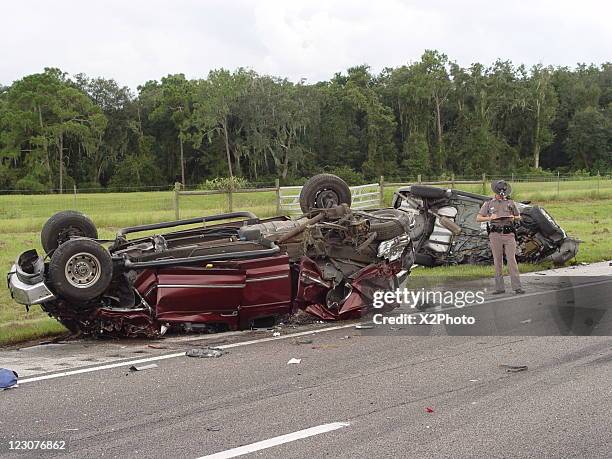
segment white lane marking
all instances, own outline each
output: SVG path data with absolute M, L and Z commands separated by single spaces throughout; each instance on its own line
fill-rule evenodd
M 58 373 L 48 374 L 19 380 L 19 384 L 21 384 L 38 381 L 80 374 L 109 369 L 125 366 L 129 366 L 147 362 L 163 360 L 182 356 L 186 356 L 184 351 L 179 353 L 169 354 L 135 360 L 118 362 L 94 367 L 89 367 Z
M 92 367 L 78 369 L 57 373 L 47 374 L 19 380 L 19 384 L 51 379 L 103 370 L 110 369 L 137 364 L 168 359 L 185 356 L 185 351 L 178 353 L 174 353 L 128 361 L 124 361 Z M 269 337 L 223 345 L 213 346 L 214 348 L 223 349 L 227 349 L 245 346 L 272 341 L 288 339 L 313 334 L 337 330 L 347 328 L 354 327 L 356 323 L 352 323 L 344 325 L 329 327 L 301 332 L 291 334 L 283 335 L 279 337 Z
M 312 330 L 285 335 L 282 335 L 278 337 L 269 337 L 252 340 L 248 341 L 240 342 L 218 346 L 214 346 L 215 348 L 226 349 L 245 346 L 248 345 L 266 342 L 303 336 L 319 333 L 337 330 L 354 327 L 357 324 L 353 322 L 349 324 L 338 326 L 329 327 L 320 329 Z
M 344 422 L 335 422 L 333 423 L 325 424 L 272 438 L 247 445 L 235 448 L 209 455 L 203 456 L 197 459 L 227 459 L 262 450 L 290 442 L 343 428 L 351 424 Z

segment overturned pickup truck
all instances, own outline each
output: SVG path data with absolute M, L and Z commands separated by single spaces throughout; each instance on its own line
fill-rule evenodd
M 37 304 L 73 332 L 92 336 L 160 336 L 170 327 L 216 331 L 245 329 L 273 320 L 301 309 L 323 320 L 332 320 L 359 317 L 370 307 L 374 290 L 395 288 L 409 272 L 414 260 L 414 252 L 410 236 L 412 217 L 409 213 L 391 214 L 386 210 L 362 212 L 350 209 L 350 189 L 336 176 L 320 175 L 308 181 L 301 191 L 301 203 L 306 212 L 297 219 L 278 217 L 261 220 L 249 212 L 237 212 L 121 229 L 112 241 L 99 240 L 95 224 L 83 214 L 73 211 L 60 212 L 49 219 L 42 229 L 41 238 L 46 258 L 31 250 L 22 253 L 8 275 L 9 287 L 14 300 L 25 305 Z M 128 235 L 188 225 L 188 229 L 128 239 Z
M 493 260 L 488 240 L 486 224 L 477 222 L 476 217 L 483 203 L 491 197 L 458 190 L 454 190 L 422 185 L 412 185 L 396 191 L 392 204 L 397 213 L 407 213 L 413 217 L 413 226 L 410 233 L 416 252 L 416 264 L 431 266 L 453 264 L 491 264 Z M 517 243 L 517 261 L 522 262 L 534 262 L 551 261 L 556 265 L 562 265 L 576 256 L 580 241 L 567 235 L 564 231 L 544 209 L 525 201 L 516 203 L 522 219 L 515 227 Z

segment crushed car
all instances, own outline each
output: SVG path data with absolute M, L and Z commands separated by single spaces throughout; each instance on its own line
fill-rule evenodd
M 410 233 L 416 252 L 416 264 L 430 266 L 454 264 L 491 264 L 493 260 L 487 233 L 486 223 L 477 223 L 476 217 L 483 203 L 491 199 L 487 196 L 458 190 L 416 184 L 399 189 L 394 195 L 392 205 L 398 214 L 407 213 L 413 217 L 413 227 Z M 538 262 L 549 261 L 561 266 L 576 256 L 581 241 L 568 235 L 555 221 L 546 210 L 527 201 L 516 203 L 522 219 L 514 225 L 517 242 L 517 261 L 522 262 Z
M 75 211 L 59 212 L 46 222 L 41 233 L 44 256 L 33 249 L 21 253 L 8 275 L 10 293 L 17 302 L 27 305 L 40 304 L 42 309 L 75 333 L 93 336 L 157 337 L 170 328 L 211 331 L 247 329 L 275 320 L 300 309 L 322 320 L 335 320 L 359 317 L 370 309 L 374 290 L 396 288 L 409 272 L 414 260 L 414 250 L 411 238 L 412 215 L 406 212 L 362 211 L 350 209 L 350 190 L 344 181 L 332 175 L 324 174 L 311 178 L 302 189 L 300 199 L 304 214 L 297 218 L 279 217 L 260 219 L 250 212 L 237 212 L 123 228 L 112 241 L 100 239 L 95 225 L 87 216 Z M 132 237 L 142 231 L 152 235 Z

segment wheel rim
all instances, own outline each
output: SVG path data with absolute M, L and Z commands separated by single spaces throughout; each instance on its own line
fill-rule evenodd
M 316 200 L 316 208 L 330 208 L 339 204 L 339 196 L 335 191 L 331 190 L 323 190 L 317 195 Z
M 100 263 L 97 257 L 89 253 L 82 252 L 74 255 L 70 258 L 66 264 L 65 272 L 66 278 L 69 284 L 77 288 L 87 288 L 95 284 L 100 277 L 101 274 Z

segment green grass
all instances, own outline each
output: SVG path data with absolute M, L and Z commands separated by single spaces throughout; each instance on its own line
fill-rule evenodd
M 151 192 L 147 193 L 129 193 L 77 195 L 76 207 L 73 196 L 0 196 L 0 271 L 7 272 L 17 256 L 24 250 L 34 247 L 41 252 L 39 232 L 44 221 L 56 211 L 75 208 L 88 214 L 99 228 L 101 238 L 111 238 L 118 227 L 174 219 L 173 192 Z M 593 191 L 592 183 L 572 182 L 574 188 L 571 192 L 562 188 L 568 198 L 564 200 L 552 199 L 541 201 L 534 196 L 551 196 L 556 194 L 556 182 L 552 191 L 549 184 L 518 183 L 515 187 L 521 199 L 532 199 L 545 207 L 568 233 L 583 240 L 577 258 L 577 262 L 591 262 L 612 259 L 612 189 L 601 186 L 599 199 L 587 199 Z M 33 306 L 28 313 L 24 307 L 14 303 L 4 282 L 0 288 L 0 344 L 22 341 L 28 339 L 61 333 L 64 329 L 55 321 L 47 317 L 39 306 Z M 189 196 L 181 198 L 181 218 L 205 215 L 227 211 L 227 204 L 223 196 Z M 234 194 L 234 210 L 249 210 L 261 216 L 269 216 L 275 213 L 274 193 Z M 473 278 L 493 275 L 492 266 L 461 266 L 457 267 L 420 268 L 415 270 L 414 275 L 441 276 L 460 275 Z M 520 265 L 522 273 L 549 267 L 545 265 Z M 477 192 L 483 191 L 469 186 L 461 186 L 465 190 Z M 386 189 L 387 204 L 391 200 L 392 190 Z M 571 182 L 562 182 L 561 186 L 569 186 Z
M 53 319 L 46 317 L 40 317 L 9 324 L 0 328 L 0 345 L 5 345 L 23 342 L 28 340 L 32 340 L 60 335 L 67 332 L 67 331 L 60 323 Z
M 462 265 L 460 266 L 442 266 L 430 268 L 424 267 L 417 267 L 412 271 L 411 276 L 427 277 L 454 278 L 459 278 L 469 280 L 495 276 L 494 266 L 490 265 Z M 520 264 L 519 267 L 521 274 L 536 271 L 553 268 L 552 263 L 539 263 L 537 264 Z
M 174 191 L 158 191 L 152 192 L 81 194 L 47 195 L 0 195 L 0 234 L 9 233 L 38 232 L 49 216 L 58 211 L 68 209 L 79 210 L 90 216 L 100 228 L 117 228 L 174 219 Z M 514 198 L 518 200 L 549 201 L 566 201 L 590 199 L 612 199 L 612 180 L 597 179 L 584 180 L 562 181 L 557 194 L 557 182 L 521 182 L 513 184 Z M 225 212 L 229 209 L 226 195 L 208 195 L 206 196 L 181 196 L 179 204 L 181 218 L 186 218 Z M 233 210 L 249 210 L 262 217 L 274 215 L 276 211 L 275 192 L 258 192 L 256 193 L 234 193 L 233 198 Z M 482 194 L 482 185 L 458 185 L 457 188 Z M 390 204 L 394 189 L 388 186 L 385 190 L 385 201 Z M 488 188 L 484 193 L 489 194 Z
M 79 194 L 76 198 L 72 195 L 0 195 L 0 233 L 18 233 L 39 231 L 43 224 L 53 213 L 68 209 L 77 210 L 85 213 L 101 228 L 115 228 L 162 221 L 175 220 L 174 202 L 174 192 L 168 191 L 155 192 L 115 193 Z M 180 196 L 180 219 L 228 212 L 227 196 L 223 195 L 189 196 Z M 275 192 L 258 192 L 256 193 L 237 193 L 233 195 L 233 210 L 249 210 L 262 217 L 274 215 L 276 211 Z

